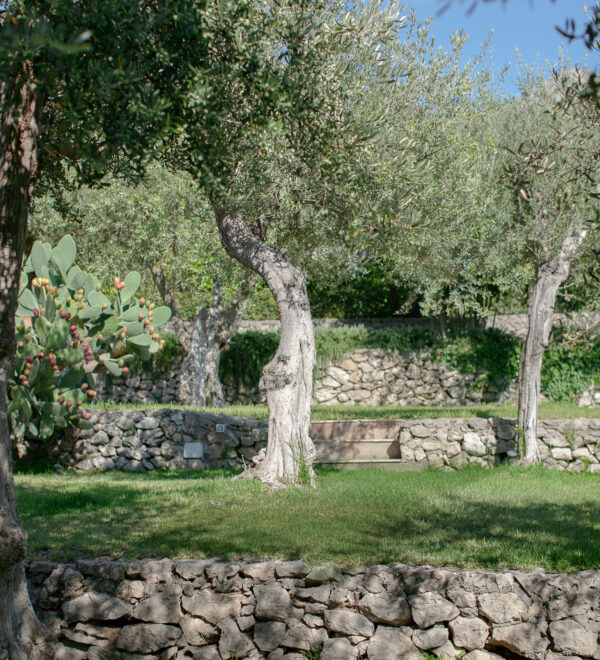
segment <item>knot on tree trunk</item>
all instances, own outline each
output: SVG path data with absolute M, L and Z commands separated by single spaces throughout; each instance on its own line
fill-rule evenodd
M 0 572 L 8 569 L 24 560 L 26 555 L 26 535 L 21 528 L 15 525 L 12 519 L 7 516 L 5 509 L 0 508 Z

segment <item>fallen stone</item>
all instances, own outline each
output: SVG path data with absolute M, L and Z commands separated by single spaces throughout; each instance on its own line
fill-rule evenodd
M 483 649 L 486 641 L 489 635 L 489 629 L 487 623 L 478 617 L 468 618 L 460 616 L 449 623 L 449 627 L 452 633 L 453 642 L 455 646 L 469 650 L 479 649 Z
M 349 635 L 360 635 L 370 638 L 373 634 L 375 628 L 372 622 L 367 619 L 364 615 L 344 609 L 326 610 L 324 616 L 324 622 L 326 627 L 331 631 Z
M 429 628 L 437 623 L 449 621 L 457 617 L 460 613 L 459 609 L 451 602 L 440 595 L 432 592 L 421 594 L 409 599 L 413 619 L 419 628 Z
M 114 620 L 131 614 L 131 606 L 118 598 L 94 591 L 90 591 L 74 599 L 63 603 L 62 608 L 64 617 L 67 622 L 95 620 Z
M 403 596 L 393 597 L 386 594 L 377 595 L 368 593 L 359 601 L 358 607 L 360 611 L 372 621 L 376 623 L 381 623 L 396 626 L 403 625 L 410 622 L 411 618 L 411 612 L 407 600 Z
M 175 585 L 139 603 L 133 613 L 134 618 L 144 621 L 156 623 L 178 623 L 182 616 L 182 612 L 180 604 L 182 590 L 180 585 Z
M 181 635 L 181 629 L 177 626 L 161 624 L 144 623 L 124 626 L 121 630 L 117 643 L 117 648 L 134 653 L 150 653 L 174 644 L 178 640 Z

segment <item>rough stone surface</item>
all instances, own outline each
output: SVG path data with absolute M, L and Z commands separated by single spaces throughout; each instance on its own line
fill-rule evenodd
M 469 571 L 448 568 L 397 566 L 340 567 L 332 565 L 311 567 L 299 562 L 225 562 L 215 559 L 179 562 L 166 559 L 133 561 L 85 560 L 63 564 L 45 560 L 27 564 L 28 583 L 38 615 L 57 637 L 60 647 L 57 657 L 99 660 L 244 659 L 299 660 L 311 654 L 327 659 L 372 660 L 422 660 L 426 654 L 447 660 L 461 655 L 472 660 L 521 657 L 535 660 L 600 659 L 600 571 L 585 571 L 576 575 L 548 575 L 544 573 Z

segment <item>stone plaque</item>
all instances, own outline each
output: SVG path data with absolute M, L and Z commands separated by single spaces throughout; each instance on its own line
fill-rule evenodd
M 184 459 L 195 459 L 204 457 L 204 442 L 189 442 L 184 444 Z
M 216 424 L 216 432 L 219 433 L 223 433 L 226 431 L 226 427 L 225 424 Z

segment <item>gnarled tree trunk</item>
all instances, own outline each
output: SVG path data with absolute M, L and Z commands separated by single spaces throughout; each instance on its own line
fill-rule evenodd
M 531 464 L 539 461 L 539 452 L 537 442 L 538 401 L 540 392 L 541 372 L 544 351 L 547 347 L 552 327 L 555 302 L 558 290 L 568 277 L 571 264 L 588 232 L 579 219 L 574 219 L 571 223 L 558 255 L 538 268 L 537 277 L 530 291 L 528 315 L 529 325 L 528 331 L 521 354 L 519 372 L 518 417 L 519 449 L 524 463 Z
M 7 381 L 12 372 L 15 352 L 15 317 L 29 206 L 37 171 L 37 146 L 39 109 L 31 63 L 24 62 L 7 72 L 0 89 L 0 106 L 3 110 L 0 128 L 0 424 L 0 658 L 5 651 L 11 660 L 29 660 L 55 657 L 48 639 L 48 633 L 35 616 L 28 595 L 23 561 L 26 553 L 26 536 L 23 530 L 17 506 L 13 477 L 12 446 L 7 408 Z
M 201 308 L 195 316 L 189 351 L 183 363 L 180 380 L 179 397 L 183 403 L 199 407 L 213 406 L 220 407 L 224 405 L 224 398 L 222 386 L 219 376 L 220 356 L 229 345 L 231 337 L 239 325 L 241 318 L 240 309 L 248 296 L 240 296 L 224 308 L 220 293 L 220 287 L 216 287 L 211 308 Z
M 276 300 L 281 322 L 281 338 L 275 357 L 264 368 L 259 386 L 266 396 L 269 412 L 267 448 L 254 467 L 244 472 L 243 477 L 256 477 L 265 483 L 277 487 L 298 484 L 315 484 L 313 462 L 316 452 L 309 434 L 312 376 L 316 355 L 314 334 L 304 272 L 294 265 L 286 253 L 263 242 L 258 226 L 250 228 L 235 212 L 217 211 L 216 218 L 223 245 L 227 252 L 245 266 L 256 272 L 265 280 Z
M 220 282 L 215 285 L 211 307 L 201 308 L 196 315 L 191 335 L 179 313 L 175 300 L 161 266 L 154 266 L 152 273 L 164 303 L 171 309 L 173 325 L 183 348 L 187 353 L 180 370 L 179 400 L 183 403 L 198 407 L 205 407 L 209 406 L 220 407 L 224 405 L 224 396 L 219 374 L 220 356 L 228 346 L 232 335 L 239 325 L 242 309 L 250 294 L 250 287 L 242 287 L 241 294 L 225 307 L 222 303 Z

